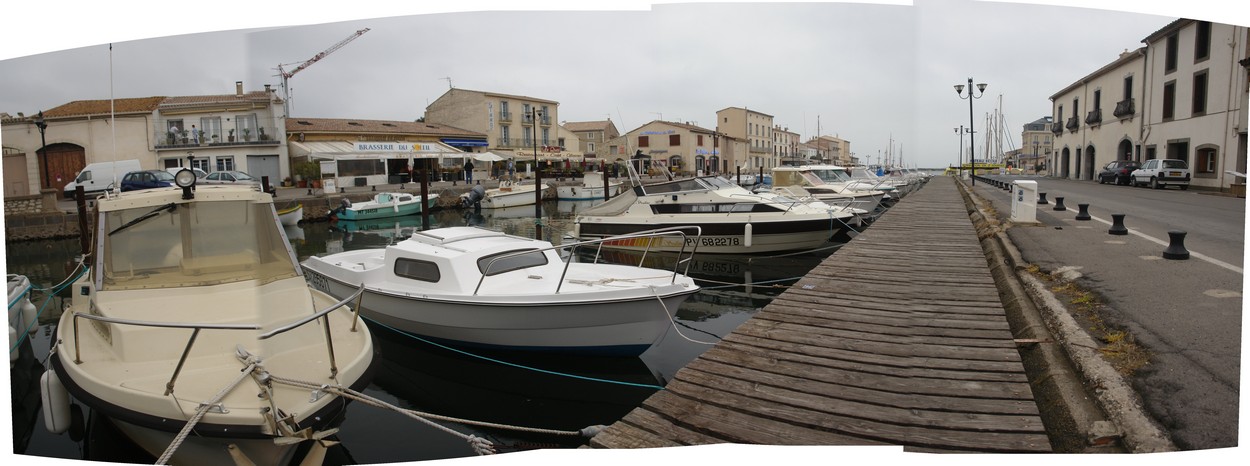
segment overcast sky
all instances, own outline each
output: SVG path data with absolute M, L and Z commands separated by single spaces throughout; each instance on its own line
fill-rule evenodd
M 985 115 L 1000 106 L 1009 126 L 1008 143 L 1018 147 L 1022 125 L 1050 114 L 1050 95 L 1142 44 L 1140 40 L 1180 16 L 1247 24 L 1245 11 L 1213 11 L 1208 0 L 1164 3 L 1115 1 L 1078 2 L 1099 5 L 1109 10 L 1062 6 L 1063 0 L 1028 3 L 997 3 L 960 0 L 920 0 L 915 5 L 879 3 L 706 3 L 652 4 L 632 0 L 586 6 L 583 2 L 532 2 L 522 5 L 487 2 L 400 6 L 367 0 L 346 3 L 222 0 L 209 3 L 189 2 L 57 2 L 55 9 L 31 2 L 5 7 L 3 25 L 10 39 L 0 42 L 0 112 L 30 114 L 75 100 L 110 98 L 110 54 L 107 44 L 112 41 L 112 95 L 119 98 L 233 93 L 235 81 L 243 81 L 247 91 L 280 84 L 276 66 L 291 68 L 365 27 L 371 31 L 291 78 L 292 117 L 414 120 L 451 85 L 460 88 L 530 96 L 558 101 L 560 121 L 613 120 L 622 133 L 659 118 L 715 128 L 715 111 L 735 105 L 773 115 L 775 123 L 809 138 L 819 133 L 849 139 L 854 154 L 875 159 L 888 150 L 890 139 L 906 164 L 937 168 L 955 162 L 960 144 L 953 128 L 969 124 L 968 102 L 957 97 L 952 86 L 972 79 L 990 84 L 983 98 L 974 102 L 978 133 L 985 125 Z

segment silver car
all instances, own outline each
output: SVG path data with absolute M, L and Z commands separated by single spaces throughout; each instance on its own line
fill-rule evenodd
M 197 184 L 213 185 L 214 184 L 242 184 L 260 186 L 261 180 L 241 171 L 218 171 L 210 173 L 197 181 Z M 273 194 L 277 193 L 271 185 L 263 187 L 263 191 Z

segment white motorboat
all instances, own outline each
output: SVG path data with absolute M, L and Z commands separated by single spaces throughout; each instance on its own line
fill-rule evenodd
M 845 208 L 798 200 L 771 193 L 753 193 L 725 179 L 717 177 L 696 177 L 645 185 L 635 182 L 633 188 L 610 200 L 584 211 L 575 219 L 573 236 L 586 240 L 600 239 L 649 229 L 685 225 L 697 225 L 703 230 L 698 247 L 699 252 L 741 254 L 815 249 L 826 245 L 834 235 L 850 227 L 856 220 L 856 216 Z M 634 239 L 604 243 L 610 247 L 672 251 L 691 246 L 669 237 L 661 239 Z
M 605 190 L 603 177 L 601 173 L 597 174 L 585 174 L 581 185 L 575 185 L 557 186 L 557 199 L 562 201 L 593 200 L 601 200 L 605 198 L 605 191 L 612 196 L 616 196 L 624 189 L 625 185 L 623 181 L 609 181 L 607 190 Z
M 60 317 L 44 382 L 44 407 L 49 430 L 62 433 L 68 424 L 69 395 L 113 421 L 119 429 L 163 464 L 289 464 L 303 456 L 325 454 L 321 438 L 336 431 L 348 400 L 336 394 L 336 388 L 362 389 L 368 384 L 374 352 L 370 331 L 346 303 L 308 286 L 267 193 L 249 186 L 201 186 L 193 191 L 194 175 L 184 169 L 176 178 L 181 188 L 161 188 L 101 197 L 97 203 L 93 252 L 83 261 L 90 269 L 71 285 L 72 303 Z
M 831 205 L 845 205 L 871 212 L 877 211 L 886 193 L 876 190 L 856 190 L 848 188 L 849 177 L 836 166 L 822 166 L 826 168 L 816 168 L 809 166 L 782 166 L 773 168 L 773 191 L 793 197 L 799 197 L 790 189 L 796 187 L 816 199 Z M 828 173 L 817 174 L 816 170 L 827 170 Z M 838 181 L 826 181 L 825 176 Z M 840 176 L 847 177 L 841 180 Z
M 466 206 L 475 205 L 488 209 L 512 207 L 526 205 L 534 205 L 536 201 L 535 185 L 503 180 L 497 188 L 486 189 L 479 185 L 475 185 L 473 189 L 461 195 L 462 204 Z M 544 192 L 550 187 L 545 183 L 539 189 Z
M 559 250 L 598 247 L 590 243 L 556 246 L 546 242 L 475 227 L 450 227 L 417 232 L 407 239 L 384 248 L 355 250 L 306 259 L 302 264 L 311 286 L 335 296 L 346 297 L 363 286 L 362 315 L 383 325 L 424 337 L 460 345 L 577 353 L 635 355 L 642 353 L 665 334 L 679 304 L 699 289 L 692 279 L 678 272 L 615 264 L 574 262 L 572 253 L 562 258 Z M 679 230 L 636 235 L 640 240 L 675 235 L 679 244 L 686 235 Z

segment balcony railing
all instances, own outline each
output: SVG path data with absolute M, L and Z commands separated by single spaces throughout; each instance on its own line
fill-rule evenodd
M 497 147 L 502 148 L 527 148 L 532 147 L 533 141 L 532 139 L 506 138 L 497 138 Z
M 154 148 L 159 149 L 178 149 L 205 146 L 215 147 L 234 146 L 279 145 L 280 141 L 276 140 L 264 127 L 260 127 L 254 135 L 250 130 L 245 134 L 238 134 L 228 133 L 224 135 L 205 132 L 197 137 L 186 130 L 175 133 L 171 133 L 166 130 L 157 130 L 154 135 Z
M 532 113 L 524 113 L 522 116 L 521 122 L 522 124 L 531 125 L 533 124 L 534 118 Z
M 1051 132 L 1056 136 L 1058 136 L 1062 133 L 1064 128 L 1060 125 L 1056 123 L 1057 124 L 1052 124 Z
M 1085 123 L 1091 126 L 1096 126 L 1100 125 L 1102 120 L 1101 109 L 1096 109 L 1089 112 L 1088 113 L 1085 119 Z
M 1130 98 L 1130 99 L 1123 100 L 1117 103 L 1113 113 L 1114 116 L 1119 118 L 1132 117 L 1135 113 L 1135 99 Z
M 1080 121 L 1079 123 L 1078 117 L 1074 116 L 1069 118 L 1065 126 L 1069 131 L 1074 132 L 1078 130 L 1080 126 Z
M 499 114 L 500 121 L 503 122 L 508 122 L 512 121 L 512 113 L 507 111 L 501 111 Z
M 550 126 L 551 124 L 551 118 L 545 115 L 540 117 L 540 124 L 544 126 Z

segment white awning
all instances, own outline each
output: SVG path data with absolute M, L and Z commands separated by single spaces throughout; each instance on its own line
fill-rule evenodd
M 415 149 L 411 150 L 374 151 L 359 151 L 356 143 L 345 141 L 307 141 L 303 142 L 289 141 L 289 150 L 292 157 L 308 157 L 313 160 L 368 159 L 427 159 L 460 158 L 472 155 L 440 142 L 412 143 L 404 146 L 416 146 L 430 148 L 426 150 Z

